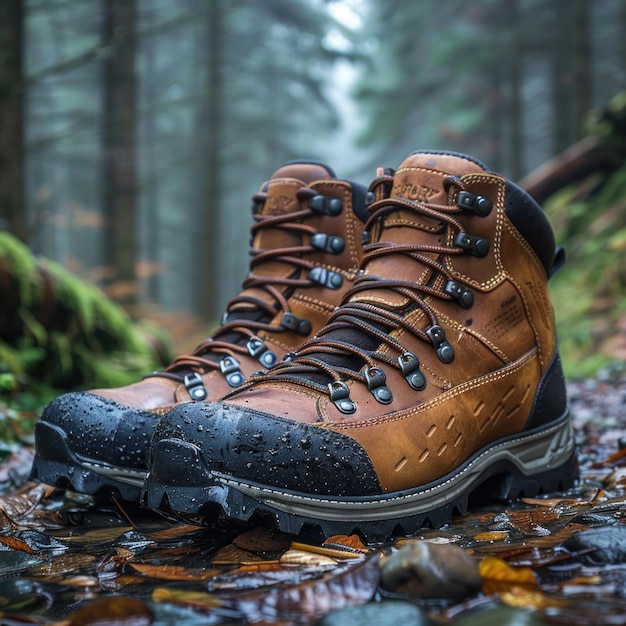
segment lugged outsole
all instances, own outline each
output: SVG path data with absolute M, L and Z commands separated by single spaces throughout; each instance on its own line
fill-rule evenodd
M 211 472 L 196 445 L 170 438 L 157 443 L 155 462 L 145 484 L 141 500 L 148 507 L 181 517 L 215 519 L 221 515 L 245 522 L 255 518 L 265 519 L 282 531 L 297 534 L 306 528 L 317 527 L 323 535 L 360 533 L 367 538 L 374 540 L 396 535 L 411 535 L 424 526 L 438 527 L 449 521 L 455 513 L 464 514 L 468 509 L 469 503 L 478 498 L 508 500 L 524 495 L 528 497 L 568 489 L 574 485 L 579 475 L 573 434 L 570 420 L 566 415 L 549 426 L 496 441 L 475 454 L 455 471 L 439 480 L 415 489 L 376 496 L 335 498 L 312 495 L 248 482 L 243 479 Z
M 108 465 L 81 456 L 72 451 L 68 445 L 66 433 L 56 426 L 45 422 L 38 422 L 35 428 L 36 455 L 33 461 L 30 478 L 37 482 L 69 489 L 81 493 L 109 498 L 114 495 L 123 500 L 135 502 L 139 501 L 142 488 L 147 472 Z

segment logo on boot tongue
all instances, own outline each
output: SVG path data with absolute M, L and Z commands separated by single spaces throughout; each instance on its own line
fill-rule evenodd
M 296 204 L 294 198 L 286 195 L 268 195 L 265 201 L 263 211 L 264 214 L 269 214 L 273 215 L 278 214 L 285 214 L 294 211 L 296 207 Z
M 392 196 L 406 198 L 419 201 L 426 201 L 433 196 L 437 194 L 440 190 L 432 188 L 422 184 L 418 185 L 413 183 L 399 183 L 394 185 L 392 193 Z

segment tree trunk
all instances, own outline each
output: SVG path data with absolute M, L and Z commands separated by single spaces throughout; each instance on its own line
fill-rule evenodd
M 208 4 L 207 21 L 207 86 L 204 110 L 206 117 L 201 128 L 206 128 L 206 132 L 201 132 L 206 160 L 206 171 L 203 175 L 204 184 L 201 189 L 201 195 L 199 223 L 203 225 L 199 230 L 201 236 L 198 251 L 201 255 L 200 266 L 202 276 L 199 284 L 201 285 L 200 310 L 203 317 L 209 320 L 218 320 L 223 307 L 216 296 L 218 292 L 219 264 L 220 260 L 219 214 L 224 196 L 222 186 L 222 168 L 223 78 L 223 44 L 224 6 L 222 0 L 210 0 Z
M 575 107 L 575 123 L 576 139 L 581 139 L 585 134 L 585 119 L 592 105 L 592 76 L 590 18 L 590 5 L 589 0 L 574 0 L 575 59 L 575 84 L 576 88 Z
M 108 53 L 104 62 L 103 78 L 104 82 L 103 136 L 104 150 L 104 209 L 108 220 L 109 244 L 106 249 L 115 268 L 116 280 L 110 291 L 113 296 L 130 310 L 137 300 L 136 264 L 137 259 L 136 223 L 137 219 L 136 134 L 136 90 L 135 55 L 136 0 L 103 0 L 104 20 L 104 40 Z
M 23 108 L 24 101 L 23 92 L 23 0 L 1 0 L 0 5 L 0 228 L 6 229 L 22 241 L 26 241 L 26 221 L 25 216 L 23 163 L 24 159 Z
M 574 80 L 573 76 L 574 72 L 572 59 L 574 46 L 572 27 L 571 11 L 566 7 L 571 0 L 555 0 L 552 2 L 553 36 L 551 40 L 551 80 L 552 84 L 551 95 L 552 130 L 552 154 L 558 154 L 572 144 L 574 140 L 573 123 L 574 116 L 573 109 Z
M 510 49 L 508 61 L 509 68 L 510 102 L 510 150 L 511 174 L 514 179 L 520 177 L 523 170 L 523 121 L 522 98 L 522 76 L 523 48 L 520 31 L 520 20 L 517 0 L 506 0 L 507 23 L 512 25 Z

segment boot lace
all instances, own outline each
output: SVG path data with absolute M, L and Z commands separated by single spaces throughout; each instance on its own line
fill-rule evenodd
M 386 385 L 385 367 L 399 369 L 411 388 L 417 391 L 425 389 L 426 379 L 421 371 L 419 358 L 392 335 L 393 330 L 404 329 L 435 350 L 440 360 L 447 364 L 454 360 L 454 349 L 447 339 L 434 310 L 425 298 L 431 297 L 447 300 L 457 300 L 461 306 L 468 308 L 474 300 L 471 291 L 454 280 L 441 260 L 441 255 L 458 255 L 469 253 L 485 257 L 489 248 L 488 241 L 469 235 L 457 217 L 460 212 L 470 210 L 480 215 L 488 215 L 492 204 L 487 198 L 466 192 L 462 180 L 449 176 L 443 185 L 447 192 L 452 186 L 458 190 L 455 204 L 438 204 L 402 198 L 385 198 L 373 201 L 369 206 L 370 216 L 365 225 L 365 233 L 371 232 L 372 226 L 391 213 L 401 210 L 434 219 L 439 225 L 428 232 L 440 236 L 449 228 L 456 232 L 453 245 L 434 245 L 424 240 L 409 245 L 383 241 L 364 244 L 364 266 L 372 260 L 392 255 L 404 255 L 430 268 L 445 280 L 429 280 L 427 284 L 366 274 L 361 275 L 347 292 L 343 303 L 330 317 L 326 326 L 314 337 L 304 343 L 269 372 L 253 376 L 244 388 L 264 380 L 278 378 L 326 392 L 341 412 L 348 414 L 356 412 L 356 405 L 350 400 L 347 379 L 365 384 L 379 404 L 389 404 L 393 399 L 392 392 Z M 408 303 L 400 313 L 368 302 L 350 301 L 351 296 L 366 291 L 371 293 L 378 290 L 393 291 L 407 299 Z M 416 308 L 422 309 L 428 321 L 423 328 L 410 321 L 405 313 Z M 390 185 L 390 175 L 380 175 L 372 183 L 370 190 Z
M 285 231 L 300 235 L 302 240 L 311 243 L 286 247 L 276 247 L 266 250 L 250 247 L 250 272 L 243 282 L 241 294 L 228 301 L 220 327 L 190 354 L 178 356 L 165 370 L 151 373 L 147 377 L 164 377 L 183 382 L 194 400 L 203 400 L 208 396 L 200 376 L 212 370 L 220 370 L 231 387 L 236 387 L 245 381 L 237 357 L 251 355 L 264 367 L 273 367 L 279 359 L 257 335 L 261 331 L 277 333 L 293 330 L 307 336 L 311 331 L 311 323 L 290 313 L 289 298 L 294 289 L 309 287 L 320 282 L 331 288 L 338 288 L 343 280 L 340 275 L 315 265 L 306 256 L 322 247 L 313 243 L 326 236 L 304 222 L 321 211 L 333 214 L 333 199 L 320 195 L 310 187 L 303 187 L 295 194 L 301 206 L 299 210 L 282 215 L 262 215 L 256 210 L 253 217 L 255 222 L 251 228 L 251 240 L 262 231 Z M 294 268 L 290 276 L 263 276 L 263 266 L 271 262 L 277 262 Z M 258 207 L 266 201 L 268 193 L 261 191 L 253 196 L 253 207 Z M 250 289 L 260 289 L 270 296 L 268 300 L 246 293 Z M 270 323 L 280 311 L 282 315 L 280 326 Z

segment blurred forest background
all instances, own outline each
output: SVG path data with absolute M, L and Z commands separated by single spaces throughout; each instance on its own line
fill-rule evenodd
M 246 274 L 250 197 L 284 160 L 305 157 L 326 161 L 342 176 L 368 183 L 378 166 L 395 167 L 414 149 L 431 148 L 467 151 L 494 169 L 517 181 L 582 139 L 594 134 L 614 149 L 611 163 L 551 195 L 544 205 L 570 255 L 571 265 L 553 280 L 567 374 L 579 376 L 625 360 L 626 320 L 626 172 L 623 167 L 624 128 L 609 117 L 624 104 L 616 96 L 626 88 L 626 1 L 613 0 L 185 0 L 1 0 L 0 5 L 0 237 L 0 358 L 7 388 L 34 363 L 56 387 L 121 382 L 113 376 L 130 367 L 134 374 L 167 359 L 171 351 L 189 350 L 216 321 Z M 115 332 L 125 336 L 110 349 L 135 355 L 120 368 L 98 363 L 97 354 Z M 148 320 L 170 332 L 174 346 L 149 334 L 132 334 L 126 314 L 133 320 Z M 81 333 L 67 320 L 77 308 L 80 330 L 103 319 L 100 339 L 87 339 L 81 354 L 75 354 Z M 42 300 L 56 284 L 64 306 L 46 319 Z M 123 308 L 100 302 L 98 292 L 77 279 L 101 289 Z M 14 277 L 2 279 L 2 268 Z

